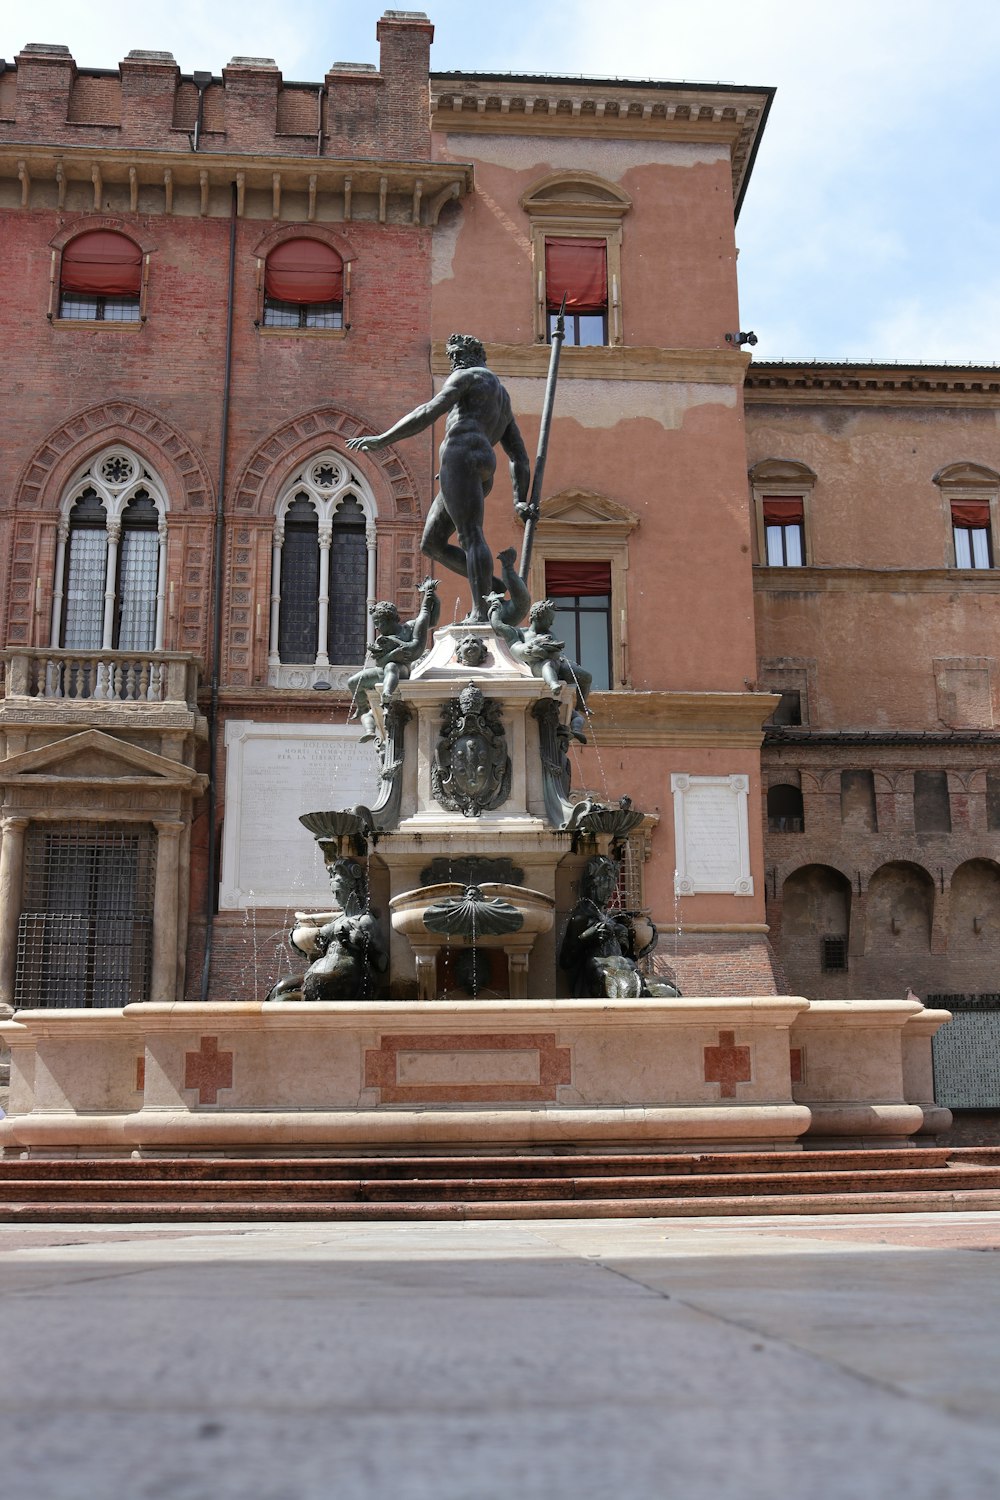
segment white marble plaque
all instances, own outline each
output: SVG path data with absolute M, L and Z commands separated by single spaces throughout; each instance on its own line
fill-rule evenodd
M 378 759 L 373 744 L 360 744 L 360 727 L 347 725 L 281 724 L 231 720 L 226 723 L 227 771 L 220 899 L 221 909 L 260 907 L 325 908 L 330 902 L 330 890 L 320 851 L 311 834 L 297 821 L 302 812 L 346 809 L 358 803 L 372 804 L 378 789 Z
M 670 779 L 673 798 L 676 859 L 676 889 L 678 894 L 721 893 L 740 895 L 753 895 L 753 882 L 750 870 L 748 815 L 748 776 L 734 775 L 720 777 L 673 774 Z

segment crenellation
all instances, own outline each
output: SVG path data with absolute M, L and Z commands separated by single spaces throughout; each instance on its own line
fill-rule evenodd
M 26 139 L 56 147 L 89 146 L 190 153 L 196 129 L 199 149 L 231 154 L 312 156 L 404 161 L 427 158 L 431 150 L 426 88 L 432 27 L 421 13 L 388 12 L 378 34 L 381 47 L 380 64 L 337 62 L 319 82 L 285 82 L 274 58 L 237 56 L 199 89 L 199 75 L 183 76 L 171 53 L 137 49 L 129 52 L 116 71 L 78 67 L 67 46 L 30 42 L 0 74 L 0 143 Z

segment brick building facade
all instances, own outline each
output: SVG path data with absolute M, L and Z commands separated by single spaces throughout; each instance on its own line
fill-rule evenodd
M 630 852 L 631 898 L 651 907 L 666 958 L 689 993 L 901 994 L 903 988 L 984 989 L 998 909 L 990 569 L 962 566 L 955 544 L 992 548 L 997 498 L 996 383 L 989 373 L 752 366 L 738 344 L 735 223 L 771 100 L 770 89 L 429 72 L 432 25 L 420 14 L 388 11 L 378 25 L 379 65 L 337 63 L 317 83 L 287 83 L 270 59 L 236 58 L 219 75 L 182 75 L 169 54 L 132 52 L 114 73 L 81 68 L 64 48 L 30 44 L 0 75 L 0 215 L 8 288 L 0 314 L 12 397 L 2 441 L 0 617 L 5 625 L 0 996 L 21 1003 L 250 996 L 268 987 L 294 885 L 263 909 L 220 892 L 227 824 L 227 725 L 324 731 L 349 719 L 348 678 L 363 656 L 368 604 L 392 597 L 406 615 L 427 566 L 418 546 L 436 475 L 434 432 L 370 455 L 347 453 L 348 437 L 383 429 L 429 396 L 448 372 L 443 341 L 456 328 L 482 337 L 533 452 L 549 356 L 548 317 L 568 249 L 604 275 L 571 314 L 530 583 L 537 598 L 582 564 L 595 594 L 561 594 L 562 620 L 600 660 L 590 744 L 574 756 L 574 786 L 613 798 L 628 792 L 650 816 Z M 728 887 L 687 870 L 680 808 L 703 786 L 743 810 Z M 127 953 L 101 933 L 114 881 L 132 892 Z M 521 541 L 499 478 L 486 523 L 494 550 Z M 449 575 L 440 584 L 446 619 L 467 603 Z M 83 953 L 68 966 L 57 955 L 83 931 Z
M 829 998 L 899 991 L 908 985 L 921 995 L 969 995 L 995 992 L 994 958 L 1000 925 L 1000 810 L 995 728 L 998 708 L 996 531 L 1000 465 L 1000 380 L 996 369 L 760 364 L 748 374 L 746 393 L 750 474 L 755 506 L 755 586 L 759 684 L 784 695 L 763 750 L 768 919 L 794 990 Z M 792 556 L 779 554 L 783 531 L 791 532 Z

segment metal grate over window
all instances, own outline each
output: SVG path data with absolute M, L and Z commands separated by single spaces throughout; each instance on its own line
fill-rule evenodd
M 84 650 L 99 649 L 102 641 L 107 555 L 107 512 L 95 490 L 89 486 L 76 502 L 70 513 L 69 545 L 67 564 L 62 645 L 67 649 Z
M 318 519 L 316 508 L 305 494 L 300 493 L 287 508 L 281 566 L 279 634 L 279 654 L 282 662 L 314 663 L 317 653 L 319 574 Z
M 139 490 L 126 507 L 123 517 L 119 571 L 117 645 L 119 650 L 146 651 L 155 649 L 158 571 L 159 567 L 159 513 L 155 503 L 147 491 Z
M 823 971 L 828 972 L 846 971 L 848 967 L 847 936 L 826 936 L 821 939 L 821 967 Z
M 367 585 L 367 551 L 364 510 L 357 500 L 348 496 L 341 503 L 334 517 L 330 564 L 330 589 L 328 654 L 332 664 L 362 662 L 365 656 L 366 599 Z
M 22 911 L 19 924 L 15 1003 L 24 1007 L 116 1007 L 148 998 L 151 963 L 156 840 L 149 825 L 77 823 L 35 824 L 27 828 Z

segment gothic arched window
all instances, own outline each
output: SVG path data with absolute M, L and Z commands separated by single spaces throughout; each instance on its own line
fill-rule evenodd
M 64 498 L 57 545 L 51 627 L 51 645 L 69 650 L 146 652 L 163 649 L 167 506 L 164 487 L 156 475 L 126 448 L 109 449 L 78 471 Z
M 338 454 L 326 452 L 309 461 L 284 487 L 278 504 L 273 547 L 269 671 L 271 685 L 301 687 L 326 679 L 329 667 L 356 667 L 364 658 L 369 629 L 367 610 L 374 598 L 376 506 L 371 491 L 359 473 Z

